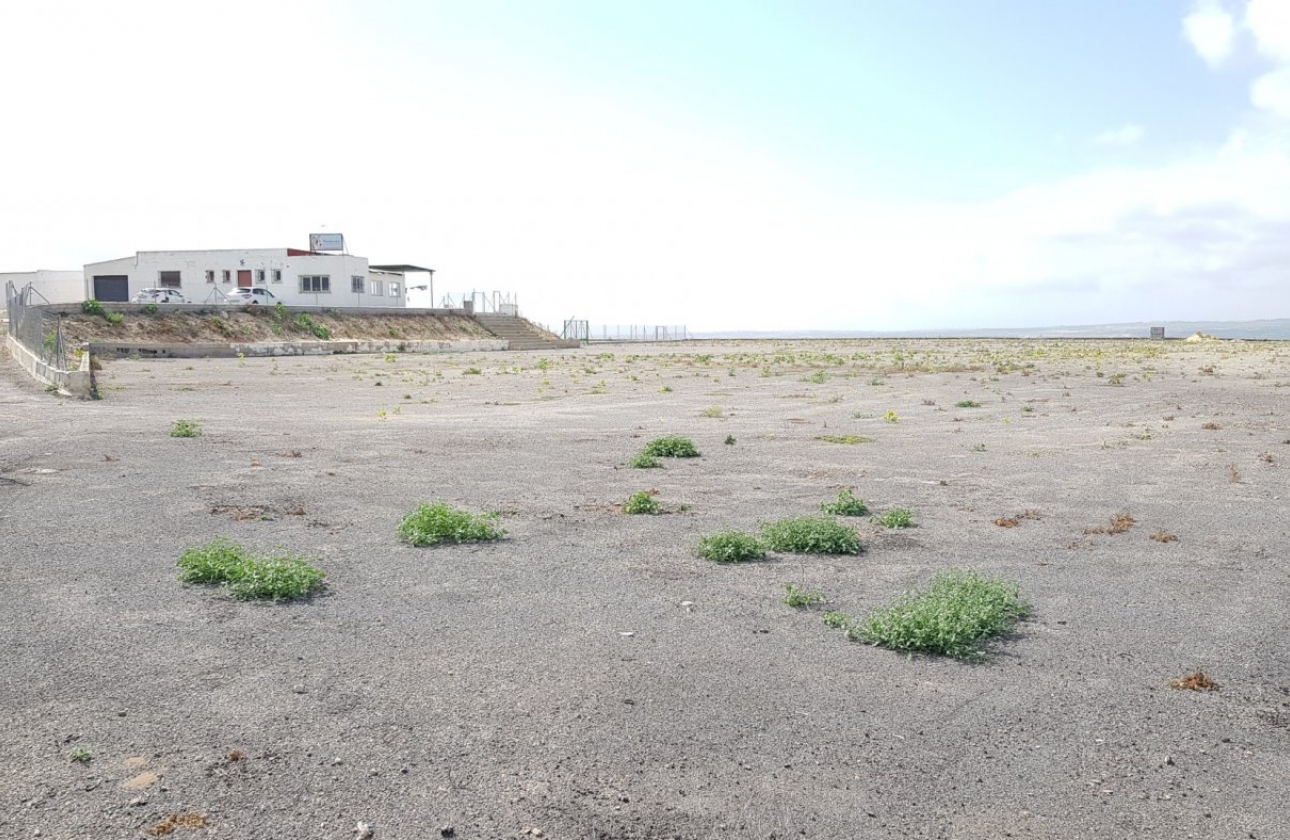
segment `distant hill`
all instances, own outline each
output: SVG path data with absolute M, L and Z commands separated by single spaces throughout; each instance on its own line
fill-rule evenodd
M 789 338 L 819 339 L 828 338 L 974 338 L 1149 338 L 1151 327 L 1164 327 L 1166 338 L 1184 338 L 1199 331 L 1221 338 L 1240 339 L 1290 340 L 1290 318 L 1250 321 L 1170 321 L 1050 327 L 919 330 L 909 331 L 817 330 L 751 331 L 697 331 L 689 334 L 695 338 L 746 339 Z

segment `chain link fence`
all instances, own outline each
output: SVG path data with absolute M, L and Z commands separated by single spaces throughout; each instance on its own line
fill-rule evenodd
M 62 315 L 46 318 L 44 307 L 48 302 L 29 285 L 18 290 L 12 282 L 6 282 L 5 295 L 9 334 L 47 365 L 62 370 L 69 369 L 61 322 Z

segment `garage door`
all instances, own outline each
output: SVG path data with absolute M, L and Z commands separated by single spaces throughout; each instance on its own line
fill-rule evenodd
M 129 302 L 129 291 L 128 276 L 122 275 L 93 276 L 94 299 L 105 302 Z

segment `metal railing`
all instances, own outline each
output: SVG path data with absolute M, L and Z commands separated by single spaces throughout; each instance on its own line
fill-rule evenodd
M 563 329 L 561 335 L 565 340 L 589 341 L 590 337 L 589 322 L 585 320 L 570 319 L 564 321 Z
M 455 297 L 450 293 L 444 294 L 440 302 L 441 308 L 454 309 L 462 309 L 471 308 L 474 313 L 483 314 L 497 314 L 515 316 L 519 316 L 518 298 L 515 293 L 495 291 L 488 292 L 472 290 Z
M 46 319 L 44 308 L 51 303 L 29 284 L 21 289 L 16 288 L 12 282 L 6 282 L 6 308 L 8 319 L 8 332 L 21 344 L 45 363 L 60 370 L 68 370 L 67 356 L 62 328 L 62 316 L 58 315 L 52 319 Z M 37 297 L 44 305 L 35 302 Z
M 587 341 L 649 342 L 684 341 L 690 338 L 686 325 L 600 325 L 586 328 L 586 337 L 581 339 Z M 587 322 L 565 322 L 583 325 Z

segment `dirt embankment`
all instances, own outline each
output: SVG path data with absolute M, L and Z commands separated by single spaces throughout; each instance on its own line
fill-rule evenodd
M 149 315 L 140 308 L 133 311 L 121 311 L 122 320 L 114 324 L 103 316 L 80 314 L 64 316 L 63 323 L 65 340 L 72 345 L 93 341 L 177 342 L 240 342 L 331 339 L 344 340 L 443 340 L 488 339 L 492 334 L 471 319 L 461 316 L 418 313 L 398 314 L 349 314 L 345 313 L 277 311 L 270 307 L 220 308 L 212 307 L 186 311 L 162 310 Z

